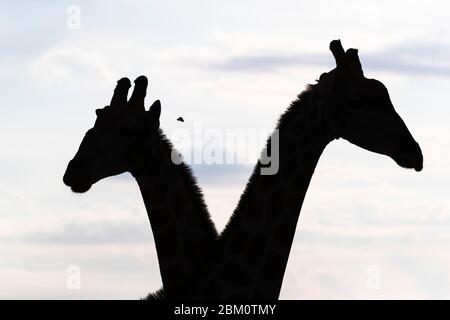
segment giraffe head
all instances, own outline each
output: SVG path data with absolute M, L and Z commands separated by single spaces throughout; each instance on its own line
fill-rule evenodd
M 104 178 L 126 172 L 132 172 L 138 168 L 142 161 L 143 152 L 156 136 L 159 128 L 160 104 L 159 100 L 155 101 L 148 111 L 145 110 L 144 103 L 148 82 L 146 77 L 140 76 L 135 81 L 135 86 L 129 102 L 127 96 L 131 85 L 129 79 L 125 78 L 118 81 L 110 105 L 96 111 L 97 118 L 93 127 L 87 131 L 75 156 L 69 163 L 63 178 L 64 183 L 75 192 L 87 192 L 93 184 Z
M 320 77 L 317 85 L 317 89 L 324 103 L 328 107 L 326 111 L 328 121 L 335 138 L 342 138 L 367 150 L 388 156 L 394 160 L 399 166 L 406 168 L 413 168 L 417 171 L 421 171 L 423 167 L 423 156 L 419 145 L 414 139 L 402 119 L 395 110 L 391 101 L 386 87 L 378 80 L 365 78 L 363 72 L 356 49 L 349 49 L 345 52 L 339 40 L 335 40 L 330 43 L 330 48 L 336 61 L 336 68 Z

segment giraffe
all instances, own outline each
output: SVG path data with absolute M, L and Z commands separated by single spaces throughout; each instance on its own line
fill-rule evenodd
M 178 278 L 178 291 L 175 297 L 196 298 L 216 297 L 277 298 L 281 284 L 300 209 L 314 169 L 323 150 L 328 143 L 337 138 L 342 137 L 363 148 L 390 156 L 401 166 L 421 169 L 422 158 L 420 149 L 413 139 L 399 116 L 395 113 L 386 90 L 382 84 L 374 80 L 365 79 L 355 50 L 350 49 L 345 53 L 339 42 L 333 42 L 331 47 L 337 62 L 337 68 L 329 73 L 322 75 L 317 85 L 311 87 L 300 96 L 280 119 L 278 127 L 280 134 L 280 171 L 273 176 L 260 176 L 261 163 L 258 163 L 235 212 L 219 241 L 213 243 L 203 264 L 181 285 Z M 399 141 L 390 145 L 387 141 L 388 131 L 375 133 L 363 128 L 364 124 L 373 130 L 374 126 L 368 123 L 367 112 L 372 112 L 379 124 L 386 125 L 391 129 L 391 135 Z M 163 250 L 154 236 L 159 257 Z M 153 224 L 159 223 L 157 219 L 153 218 L 152 225 L 153 230 L 160 229 Z M 164 211 L 155 211 L 153 216 L 164 216 Z M 360 105 L 359 113 L 350 106 Z M 274 242 L 268 242 L 266 233 L 273 238 Z M 407 146 L 401 151 L 400 145 Z M 169 224 L 177 223 L 170 219 Z M 378 109 L 371 108 L 376 104 Z M 282 220 L 278 223 L 275 218 Z M 210 242 L 202 244 L 208 246 Z
M 106 177 L 129 171 L 138 183 L 152 228 L 157 251 L 160 271 L 164 289 L 155 293 L 155 297 L 174 296 L 175 285 L 192 272 L 196 260 L 205 255 L 207 248 L 204 244 L 214 242 L 218 235 L 210 216 L 201 191 L 188 166 L 183 163 L 175 164 L 171 161 L 172 145 L 159 128 L 159 120 L 161 105 L 159 100 L 155 101 L 147 112 L 144 103 L 148 81 L 144 75 L 135 79 L 135 86 L 129 101 L 127 96 L 131 84 L 129 79 L 123 78 L 118 81 L 110 105 L 96 111 L 97 118 L 93 127 L 87 131 L 75 156 L 69 163 L 63 178 L 64 183 L 77 193 L 87 192 L 93 184 Z
M 345 52 L 339 40 L 334 40 L 329 45 L 336 62 L 336 68 L 322 75 L 316 85 L 310 85 L 290 106 L 278 121 L 277 129 L 279 137 L 279 171 L 272 175 L 261 175 L 262 161 L 258 162 L 239 201 L 238 205 L 219 239 L 212 245 L 199 268 L 179 287 L 179 298 L 188 299 L 278 299 L 300 211 L 311 179 L 322 152 L 329 143 L 340 138 L 369 151 L 390 157 L 401 167 L 422 171 L 423 165 L 423 156 L 419 145 L 414 139 L 403 121 L 393 107 L 386 87 L 380 81 L 365 78 L 356 49 L 349 49 Z M 270 151 L 272 142 L 269 138 L 266 148 Z

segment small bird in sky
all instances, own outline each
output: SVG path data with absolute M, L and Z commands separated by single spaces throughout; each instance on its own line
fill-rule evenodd
M 179 117 L 178 119 L 177 117 L 177 121 L 184 122 L 184 121 L 183 117 Z

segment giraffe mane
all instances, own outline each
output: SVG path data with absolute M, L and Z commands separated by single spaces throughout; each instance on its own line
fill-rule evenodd
M 175 165 L 177 169 L 181 174 L 182 178 L 190 187 L 189 189 L 191 193 L 192 199 L 197 199 L 200 209 L 201 214 L 205 218 L 202 220 L 206 223 L 205 228 L 212 231 L 215 238 L 219 236 L 215 224 L 211 218 L 204 197 L 202 190 L 199 186 L 196 178 L 193 174 L 191 167 L 183 161 L 179 164 Z M 172 143 L 163 132 L 161 128 L 159 128 L 157 134 L 162 145 L 164 150 L 169 158 L 171 157 L 171 152 L 175 149 Z
M 277 122 L 276 129 L 278 129 L 285 125 L 293 119 L 295 114 L 295 109 L 300 108 L 314 92 L 316 85 L 308 84 L 304 90 L 300 93 L 294 101 L 292 101 L 286 111 L 282 114 Z M 245 188 L 240 197 L 238 204 L 232 214 L 219 237 L 219 241 L 227 234 L 231 226 L 236 218 L 236 213 L 242 210 L 242 205 L 243 199 L 248 196 L 249 192 L 252 188 L 255 181 L 255 178 L 259 173 L 262 164 L 258 161 L 254 168 Z M 265 150 L 269 147 L 270 139 L 268 139 L 266 143 Z

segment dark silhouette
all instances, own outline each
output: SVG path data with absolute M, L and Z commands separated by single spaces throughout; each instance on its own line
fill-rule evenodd
M 96 111 L 97 117 L 94 127 L 87 132 L 74 158 L 69 163 L 63 181 L 75 192 L 86 192 L 96 182 L 104 178 L 129 171 L 135 178 L 139 186 L 151 224 L 155 241 L 165 295 L 169 297 L 176 296 L 175 285 L 191 273 L 196 260 L 205 255 L 208 244 L 213 242 L 217 237 L 217 232 L 210 218 L 200 190 L 189 168 L 182 163 L 176 166 L 171 159 L 172 146 L 159 128 L 160 104 L 158 100 L 154 102 L 149 111 L 145 111 L 144 102 L 148 82 L 146 77 L 142 76 L 135 80 L 135 86 L 131 98 L 127 102 L 127 94 L 131 85 L 127 77 L 119 80 L 113 96 L 110 105 Z M 160 291 L 156 296 L 160 296 L 164 293 Z
M 181 122 L 185 122 L 184 121 L 183 117 L 179 117 L 178 119 L 177 117 L 177 121 Z
M 277 128 L 279 133 L 279 171 L 273 175 L 261 175 L 260 170 L 263 165 L 258 162 L 234 213 L 218 241 L 197 243 L 200 253 L 190 260 L 196 264 L 183 276 L 163 281 L 166 298 L 215 298 L 276 299 L 279 294 L 300 210 L 315 167 L 326 145 L 334 139 L 343 138 L 367 150 L 389 156 L 401 166 L 407 168 L 422 169 L 423 161 L 421 150 L 392 106 L 386 88 L 379 81 L 364 78 L 356 49 L 344 51 L 339 41 L 333 41 L 329 46 L 336 60 L 337 67 L 328 73 L 323 74 L 316 85 L 309 86 L 280 118 Z M 214 230 L 204 209 L 201 216 L 209 223 L 202 224 L 195 221 L 191 224 L 190 217 L 194 211 L 185 212 L 182 206 L 176 216 L 178 220 L 168 219 L 164 210 L 154 210 L 149 216 L 154 232 L 161 271 L 163 271 L 163 254 L 171 255 L 170 246 L 162 245 L 166 241 L 176 243 L 187 240 L 167 226 L 193 224 L 196 231 L 200 228 Z M 150 163 L 160 156 L 150 151 L 151 156 L 146 161 Z M 189 194 L 200 200 L 201 193 Z M 82 152 L 83 142 L 73 162 Z M 65 182 L 73 187 L 66 173 Z M 207 255 L 201 258 L 207 247 L 209 247 Z M 171 283 L 170 292 L 165 282 Z M 159 162 L 159 168 L 167 166 Z M 172 255 L 180 257 L 176 250 Z M 147 211 L 151 210 L 146 200 Z M 156 241 L 160 236 L 164 241 Z M 110 169 L 114 174 L 121 173 Z M 271 147 L 269 139 L 267 149 Z M 147 181 L 152 181 L 151 177 L 147 177 Z M 91 183 L 99 180 L 91 179 Z M 187 257 L 191 252 L 186 251 Z
M 317 84 L 308 87 L 280 118 L 277 128 L 279 132 L 279 171 L 274 175 L 260 175 L 262 164 L 258 162 L 235 211 L 219 240 L 213 245 L 201 266 L 184 285 L 180 287 L 181 298 L 217 298 L 276 299 L 279 295 L 286 266 L 300 211 L 311 177 L 324 148 L 334 139 L 343 138 L 356 145 L 370 151 L 389 156 L 400 166 L 418 171 L 422 170 L 423 160 L 421 149 L 411 135 L 403 121 L 394 109 L 385 86 L 379 81 L 365 78 L 361 66 L 356 49 L 350 49 L 345 52 L 340 41 L 332 41 L 330 48 L 335 58 L 337 67 L 328 73 L 322 74 Z M 267 148 L 270 150 L 270 139 Z

